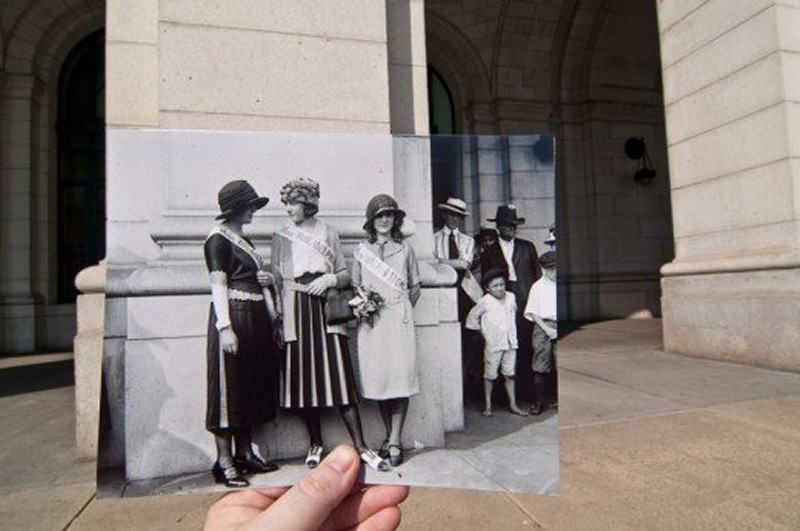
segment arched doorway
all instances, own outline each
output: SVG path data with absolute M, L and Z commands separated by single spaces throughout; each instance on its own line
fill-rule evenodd
M 57 195 L 58 209 L 58 299 L 60 303 L 74 302 L 77 294 L 74 285 L 74 278 L 78 272 L 102 259 L 105 254 L 105 89 L 104 31 L 100 30 L 90 35 L 77 44 L 66 58 L 59 74 L 57 135 L 58 143 Z
M 464 197 L 460 176 L 462 171 L 460 154 L 463 140 L 459 137 L 453 136 L 456 132 L 454 106 L 451 92 L 442 76 L 433 67 L 428 66 L 428 77 L 429 119 L 431 138 L 431 151 L 433 215 L 435 228 L 439 228 L 440 222 L 436 205 L 443 202 L 450 196 Z

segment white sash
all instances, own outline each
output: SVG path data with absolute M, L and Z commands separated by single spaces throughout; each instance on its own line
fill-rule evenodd
M 376 255 L 368 250 L 362 242 L 356 249 L 354 253 L 354 258 L 366 269 L 383 281 L 392 288 L 401 293 L 405 293 L 407 281 L 390 266 Z
M 313 249 L 323 257 L 331 269 L 334 270 L 335 258 L 335 253 L 326 242 L 320 240 L 314 235 L 290 225 L 286 225 L 277 232 L 293 242 L 297 242 Z
M 238 247 L 251 257 L 259 270 L 264 270 L 264 260 L 254 247 L 243 238 L 223 226 L 216 226 L 211 231 L 208 237 L 218 234 L 222 236 Z

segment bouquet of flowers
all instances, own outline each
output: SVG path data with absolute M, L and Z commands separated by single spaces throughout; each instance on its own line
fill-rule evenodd
M 379 311 L 385 302 L 382 296 L 376 291 L 368 286 L 360 285 L 356 290 L 355 297 L 347 302 L 353 309 L 353 313 L 359 323 L 365 321 L 371 326 L 373 326 L 374 317 Z

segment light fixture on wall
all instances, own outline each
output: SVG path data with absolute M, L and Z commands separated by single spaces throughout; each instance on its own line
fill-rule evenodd
M 656 177 L 657 173 L 653 166 L 646 148 L 645 142 L 643 137 L 631 137 L 626 140 L 624 148 L 627 155 L 630 159 L 637 161 L 635 170 L 633 174 L 633 178 L 635 182 L 643 184 L 648 184 Z

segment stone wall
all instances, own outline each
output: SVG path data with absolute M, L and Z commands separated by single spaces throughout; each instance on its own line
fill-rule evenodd
M 454 99 L 457 133 L 519 134 L 544 133 L 554 134 L 558 189 L 559 280 L 567 297 L 562 316 L 579 321 L 625 317 L 648 317 L 660 315 L 659 267 L 672 258 L 669 182 L 670 169 L 667 162 L 655 2 L 599 1 L 578 2 L 530 1 L 467 1 L 431 0 L 426 2 L 428 59 L 448 85 Z M 644 137 L 658 177 L 647 186 L 635 183 L 632 177 L 637 165 L 626 157 L 623 147 L 628 137 Z M 538 207 L 521 201 L 526 215 Z
M 665 348 L 682 353 L 791 370 L 800 370 L 798 321 L 800 317 L 800 238 L 800 166 L 797 159 L 800 152 L 798 59 L 800 50 L 800 10 L 795 4 L 781 1 L 731 2 L 716 0 L 699 5 L 661 2 L 659 12 L 669 148 L 676 259 L 662 269 Z

